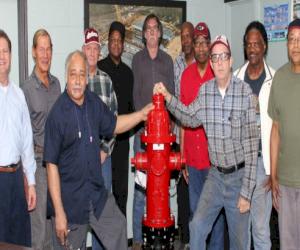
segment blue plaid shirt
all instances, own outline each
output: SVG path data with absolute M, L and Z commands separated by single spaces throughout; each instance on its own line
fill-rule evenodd
M 88 79 L 88 86 L 91 91 L 97 94 L 100 98 L 107 106 L 112 113 L 113 113 L 116 117 L 118 108 L 117 105 L 117 99 L 115 94 L 110 76 L 106 73 L 97 68 L 97 69 L 96 73 L 94 77 Z M 102 150 L 106 153 L 111 154 L 115 143 L 115 135 L 113 138 L 109 140 L 105 138 L 101 138 L 100 145 L 101 150 Z
M 227 168 L 245 161 L 245 173 L 240 194 L 242 196 L 250 201 L 255 185 L 259 135 L 256 122 L 255 101 L 250 86 L 246 83 L 233 76 L 224 96 L 224 100 L 220 93 L 215 78 L 209 81 L 201 87 L 197 98 L 188 106 L 183 105 L 177 98 L 173 96 L 168 104 L 169 109 L 174 116 L 180 120 L 183 125 L 190 127 L 196 127 L 203 125 L 208 139 L 210 160 L 213 166 L 218 166 L 223 168 Z

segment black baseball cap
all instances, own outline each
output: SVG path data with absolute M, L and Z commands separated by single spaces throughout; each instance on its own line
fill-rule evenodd
M 123 41 L 125 37 L 125 27 L 121 22 L 115 21 L 113 23 L 112 21 L 109 31 L 109 36 L 113 33 L 111 32 L 117 31 L 119 32 L 122 38 Z

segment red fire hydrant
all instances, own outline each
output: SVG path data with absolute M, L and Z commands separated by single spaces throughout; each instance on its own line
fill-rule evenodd
M 174 216 L 171 214 L 169 204 L 169 195 L 170 173 L 173 170 L 179 170 L 185 161 L 180 155 L 180 153 L 171 152 L 171 146 L 177 137 L 170 132 L 170 119 L 164 104 L 164 97 L 160 94 L 155 94 L 153 98 L 154 109 L 149 113 L 144 134 L 141 135 L 141 140 L 146 146 L 146 151 L 143 153 L 137 153 L 135 157 L 131 159 L 131 163 L 135 165 L 136 169 L 145 171 L 147 175 L 146 194 L 146 212 L 143 218 L 143 228 L 144 248 L 157 249 L 158 244 L 163 249 L 173 249 L 174 237 Z

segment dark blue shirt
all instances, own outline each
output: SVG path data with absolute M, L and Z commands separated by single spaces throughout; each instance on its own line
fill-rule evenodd
M 86 224 L 89 220 L 89 213 L 90 203 L 91 201 L 94 209 L 95 217 L 99 217 L 107 199 L 107 190 L 105 189 L 101 171 L 101 165 L 99 155 L 99 139 L 101 136 L 112 137 L 116 124 L 116 118 L 98 96 L 90 91 L 86 89 L 84 102 L 80 107 L 71 100 L 66 91 L 62 94 L 54 105 L 47 120 L 45 130 L 44 161 L 57 165 L 60 177 L 62 202 L 66 213 L 68 222 L 75 224 Z M 53 211 L 50 211 L 50 215 L 54 215 Z

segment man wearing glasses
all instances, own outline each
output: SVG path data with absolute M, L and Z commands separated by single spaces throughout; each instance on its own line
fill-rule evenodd
M 300 241 L 300 229 L 299 231 L 300 219 L 299 211 L 300 203 L 300 171 L 299 164 L 300 160 L 299 147 L 300 136 L 299 129 L 300 117 L 299 113 L 300 107 L 299 101 L 300 83 L 300 19 L 296 19 L 288 25 L 287 47 L 289 62 L 282 66 L 275 74 L 270 94 L 268 112 L 273 121 L 271 133 L 271 180 L 273 204 L 278 211 L 279 221 L 280 245 L 280 249 L 299 249 Z
M 162 43 L 163 31 L 162 24 L 157 16 L 153 14 L 149 14 L 146 18 L 143 25 L 142 38 L 145 48 L 134 55 L 132 63 L 132 69 L 134 77 L 134 81 L 133 96 L 135 109 L 137 110 L 149 103 L 152 102 L 152 95 L 154 84 L 158 82 L 163 82 L 171 93 L 174 94 L 174 77 L 173 62 L 170 56 L 158 47 Z M 133 215 L 133 250 L 137 250 L 141 249 L 142 241 L 142 218 L 144 213 L 145 201 L 145 177 L 143 173 L 137 170 L 135 179 L 136 183 L 134 192 Z M 142 150 L 140 139 L 140 135 L 143 131 L 143 127 L 136 133 L 134 141 L 134 154 Z
M 224 207 L 229 229 L 230 249 L 247 249 L 247 235 L 250 204 L 256 178 L 256 170 L 258 147 L 258 131 L 256 123 L 255 102 L 251 88 L 244 82 L 233 76 L 231 71 L 232 61 L 230 46 L 224 34 L 216 37 L 211 46 L 210 63 L 216 77 L 209 81 L 201 87 L 197 97 L 189 106 L 185 106 L 167 91 L 162 83 L 155 85 L 154 92 L 163 94 L 167 102 L 168 110 L 186 126 L 191 127 L 196 127 L 203 125 L 208 140 L 210 161 L 212 166 L 210 169 L 202 191 L 200 199 L 190 225 L 190 246 L 192 250 L 201 249 L 206 249 L 206 239 L 220 210 Z
M 184 176 L 188 183 L 190 208 L 190 218 L 192 218 L 197 206 L 210 165 L 207 140 L 203 126 L 193 128 L 183 127 L 182 134 L 182 145 L 187 164 L 186 172 Z M 184 105 L 189 105 L 196 98 L 200 88 L 204 83 L 212 79 L 214 76 L 209 60 L 210 44 L 211 41 L 210 32 L 206 24 L 201 22 L 195 26 L 193 33 L 193 42 L 195 62 L 186 68 L 182 75 L 180 89 L 180 99 Z M 224 217 L 221 213 L 213 227 L 212 233 L 209 244 L 210 248 L 215 250 L 220 249 L 224 249 Z

